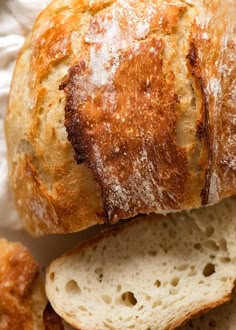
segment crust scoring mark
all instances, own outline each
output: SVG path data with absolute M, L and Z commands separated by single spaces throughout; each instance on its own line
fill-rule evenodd
M 195 80 L 195 92 L 199 95 L 202 102 L 201 111 L 201 117 L 197 129 L 197 138 L 203 143 L 202 156 L 202 161 L 205 173 L 205 183 L 201 193 L 203 205 L 215 203 L 227 196 L 235 193 L 235 168 L 230 164 L 236 160 L 236 147 L 235 140 L 236 124 L 232 119 L 236 112 L 235 102 L 232 102 L 233 98 L 232 91 L 236 81 L 236 72 L 235 41 L 236 30 L 235 19 L 236 11 L 228 12 L 223 3 L 215 10 L 209 2 L 204 10 L 201 17 L 199 16 L 193 24 L 191 29 L 190 48 L 188 56 L 190 74 L 191 72 Z M 218 24 L 220 19 L 223 24 Z M 222 166 L 225 162 L 227 166 Z M 230 163 L 226 163 L 230 159 Z
M 196 83 L 196 87 L 200 93 L 202 102 L 200 111 L 201 117 L 197 124 L 196 131 L 196 137 L 205 145 L 205 149 L 207 153 L 207 162 L 205 174 L 205 183 L 201 193 L 202 200 L 202 204 L 204 205 L 208 204 L 208 200 L 209 194 L 210 184 L 212 173 L 212 166 L 213 155 L 211 145 L 211 138 L 210 133 L 211 131 L 209 117 L 209 104 L 207 96 L 205 82 L 200 69 L 200 64 L 197 45 L 193 40 L 190 44 L 190 48 L 187 57 L 189 64 L 191 74 L 194 76 Z

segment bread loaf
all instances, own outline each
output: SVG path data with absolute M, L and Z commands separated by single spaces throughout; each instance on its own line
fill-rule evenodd
M 39 267 L 28 250 L 19 243 L 11 243 L 3 239 L 0 239 L 0 329 L 3 330 L 44 330 L 43 319 L 43 312 L 47 302 L 42 283 L 40 283 L 39 274 Z
M 47 301 L 42 281 L 39 276 L 39 267 L 30 252 L 20 243 L 13 243 L 1 238 L 0 241 L 0 330 L 68 330 L 73 329 L 66 325 L 50 306 Z
M 35 234 L 76 232 L 95 224 L 106 222 L 112 223 L 120 219 L 133 217 L 141 213 L 166 213 L 215 203 L 236 191 L 236 126 L 235 122 L 236 58 L 235 46 L 236 24 L 235 20 L 236 12 L 235 0 L 115 0 L 54 0 L 38 18 L 19 56 L 12 84 L 6 124 L 10 178 L 15 195 L 16 204 L 26 228 Z
M 70 253 L 54 261 L 49 267 L 46 277 L 46 294 L 56 312 L 69 323 L 77 329 L 86 330 L 121 330 L 126 329 L 145 330 L 149 329 L 156 330 L 174 329 L 188 319 L 206 311 L 230 299 L 234 286 L 236 275 L 236 247 L 235 243 L 236 217 L 235 198 L 212 207 L 195 211 L 165 216 L 157 216 L 140 217 L 140 219 L 117 230 L 112 230 L 93 240 L 80 245 Z

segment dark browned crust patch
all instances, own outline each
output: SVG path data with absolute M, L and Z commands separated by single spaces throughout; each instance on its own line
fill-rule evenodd
M 83 123 L 83 121 L 79 122 L 76 115 L 78 106 L 84 104 L 89 96 L 86 91 L 85 86 L 91 85 L 90 84 L 87 78 L 89 73 L 87 69 L 84 60 L 72 67 L 69 71 L 69 75 L 59 87 L 60 90 L 65 90 L 67 97 L 66 110 L 65 114 L 66 122 L 65 122 L 68 133 L 68 139 L 72 144 L 74 148 L 75 152 L 75 157 L 78 164 L 80 164 L 88 161 L 88 156 L 87 152 L 90 147 L 84 140 L 82 130 L 86 128 L 86 123 Z
M 176 107 L 178 99 L 174 92 L 173 84 L 174 76 L 171 72 L 171 79 L 167 80 L 162 69 L 162 54 L 165 46 L 163 41 L 155 36 L 142 42 L 138 54 L 134 54 L 128 51 L 122 55 L 123 60 L 114 77 L 113 84 L 108 84 L 99 89 L 93 85 L 90 79 L 91 73 L 83 60 L 69 70 L 68 79 L 62 85 L 67 97 L 65 113 L 65 123 L 68 133 L 68 137 L 74 148 L 78 163 L 85 162 L 92 171 L 101 188 L 107 220 L 112 222 L 122 218 L 132 217 L 140 213 L 147 213 L 157 210 L 179 210 L 185 198 L 185 186 L 188 174 L 187 159 L 184 149 L 176 144 L 176 122 L 177 114 Z

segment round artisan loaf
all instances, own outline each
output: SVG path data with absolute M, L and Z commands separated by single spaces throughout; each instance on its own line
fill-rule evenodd
M 34 234 L 75 232 L 98 223 L 112 222 L 144 213 L 156 212 L 163 213 L 215 203 L 221 199 L 236 192 L 235 95 L 236 86 L 235 23 L 236 11 L 235 0 L 146 0 L 54 0 L 38 18 L 18 58 L 12 85 L 6 124 L 10 178 L 15 195 L 16 204 L 26 228 Z
M 13 330 L 62 330 L 71 329 L 70 327 L 63 323 L 62 319 L 57 315 L 48 302 L 45 293 L 43 283 L 39 271 L 39 267 L 29 250 L 20 243 L 10 242 L 0 237 L 0 323 L 0 329 Z

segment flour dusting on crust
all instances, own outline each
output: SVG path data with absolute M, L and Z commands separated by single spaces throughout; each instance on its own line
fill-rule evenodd
M 66 113 L 66 125 L 69 138 L 76 152 L 77 161 L 88 165 L 101 188 L 105 214 L 109 221 L 131 217 L 141 213 L 147 213 L 155 211 L 166 212 L 194 206 L 194 196 L 187 195 L 187 185 L 191 183 L 190 166 L 186 147 L 178 145 L 176 134 L 176 123 L 181 115 L 181 105 L 180 98 L 175 89 L 175 73 L 167 65 L 172 59 L 167 43 L 172 41 L 172 47 L 179 47 L 179 40 L 176 33 L 184 12 L 189 10 L 189 4 L 177 1 L 156 2 L 152 1 L 140 2 L 118 0 L 90 19 L 82 46 L 83 60 L 74 65 L 69 71 L 67 81 L 62 86 L 67 96 Z M 229 113 L 223 111 L 224 105 L 232 113 L 227 104 L 230 97 L 225 85 L 231 78 L 235 64 L 231 63 L 234 56 L 228 49 L 232 31 L 232 22 L 230 18 L 221 25 L 218 24 L 223 8 L 221 4 L 207 3 L 203 0 L 197 9 L 197 18 L 193 17 L 190 25 L 189 50 L 185 56 L 189 61 L 189 70 L 196 82 L 195 93 L 203 99 L 198 103 L 199 119 L 196 123 L 196 134 L 199 139 L 201 151 L 197 165 L 204 179 L 202 183 L 202 204 L 214 203 L 220 200 L 225 190 L 222 186 L 222 174 L 234 178 L 235 146 L 225 146 L 228 151 L 222 151 L 222 141 L 229 141 L 233 135 L 231 131 L 225 139 L 223 125 L 230 127 Z M 224 162 L 225 169 L 223 173 L 220 168 Z

